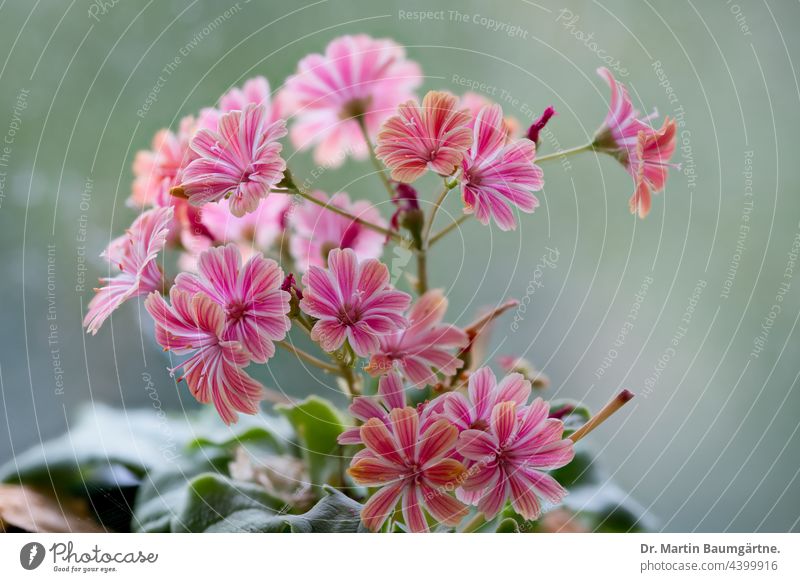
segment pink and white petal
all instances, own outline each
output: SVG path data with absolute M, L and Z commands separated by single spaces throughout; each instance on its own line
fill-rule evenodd
M 405 392 L 400 375 L 395 372 L 391 372 L 381 377 L 379 381 L 378 393 L 386 404 L 389 409 L 398 408 L 402 408 L 406 406 L 406 401 Z
M 444 403 L 444 411 L 447 416 L 459 429 L 463 430 L 469 428 L 474 419 L 473 414 L 473 410 L 467 398 L 461 393 L 454 392 L 447 394 Z
M 468 508 L 462 503 L 443 490 L 437 488 L 433 488 L 424 483 L 421 486 L 421 495 L 430 514 L 439 522 L 452 527 L 457 526 L 468 512 Z
M 412 483 L 405 486 L 402 501 L 402 512 L 406 526 L 410 532 L 415 533 L 429 532 L 428 525 L 423 512 L 419 488 Z
M 476 461 L 485 461 L 494 459 L 499 448 L 499 444 L 495 435 L 484 431 L 473 429 L 466 429 L 458 437 L 456 449 L 461 455 L 468 459 Z
M 362 443 L 360 435 L 360 427 L 349 427 L 342 432 L 337 438 L 337 442 L 343 445 L 358 444 Z
M 419 388 L 423 388 L 427 385 L 436 383 L 437 379 L 431 368 L 418 358 L 407 356 L 400 361 L 400 365 L 405 375 L 412 385 Z
M 365 396 L 362 396 L 354 398 L 348 409 L 353 416 L 363 421 L 375 418 L 385 419 L 386 415 L 386 411 L 382 407 L 378 405 L 374 397 Z
M 462 489 L 468 493 L 476 493 L 479 495 L 473 497 L 475 504 L 482 497 L 482 493 L 488 489 L 494 487 L 499 479 L 503 477 L 503 473 L 496 463 L 492 462 L 487 463 L 477 462 L 468 468 L 464 474 L 468 476 L 462 481 Z
M 461 479 L 465 471 L 463 464 L 456 460 L 451 458 L 444 458 L 425 467 L 423 471 L 423 475 L 428 482 L 438 487 L 445 487 L 450 486 L 451 488 L 457 485 Z
M 365 297 L 370 297 L 382 290 L 386 287 L 389 282 L 389 272 L 387 267 L 379 261 L 374 259 L 370 259 L 362 262 L 359 266 L 357 288 Z
M 523 469 L 517 472 L 518 476 L 523 478 L 528 482 L 528 486 L 533 488 L 540 497 L 545 499 L 554 504 L 559 503 L 568 492 L 550 475 L 536 471 Z
M 479 418 L 488 419 L 494 406 L 495 402 L 496 377 L 490 368 L 486 367 L 482 367 L 474 372 L 469 378 L 468 387 L 468 392 L 473 408 L 474 406 L 473 414 L 474 418 Z
M 548 418 L 550 407 L 542 398 L 538 397 L 526 408 L 520 422 L 519 433 L 522 440 L 529 434 L 536 431 L 541 424 Z
M 417 458 L 417 443 L 419 439 L 419 417 L 417 412 L 414 408 L 408 407 L 403 408 L 396 408 L 390 411 L 389 416 L 389 425 L 393 433 L 400 452 L 408 462 L 414 462 Z M 420 459 L 420 465 L 425 464 Z
M 450 453 L 453 449 L 458 439 L 458 429 L 446 419 L 442 418 L 433 422 L 421 436 L 418 452 L 418 462 L 424 468 L 429 466 Z
M 441 289 L 431 289 L 422 295 L 415 303 L 409 312 L 408 317 L 411 329 L 431 327 L 441 322 L 446 312 L 448 305 L 448 301 Z
M 524 463 L 526 467 L 537 469 L 550 470 L 562 467 L 570 463 L 574 457 L 574 449 L 573 442 L 569 439 L 565 439 L 546 445 L 540 448 L 536 452 L 525 457 L 516 457 L 516 455 L 512 458 L 525 458 Z
M 349 329 L 336 320 L 318 320 L 312 329 L 311 334 L 311 339 L 319 343 L 323 350 L 327 352 L 333 352 L 343 345 Z
M 487 520 L 494 518 L 503 508 L 507 500 L 509 487 L 507 480 L 503 474 L 493 486 L 487 489 L 478 503 L 478 510 L 483 513 Z
M 368 457 L 366 456 L 353 461 L 348 471 L 348 473 L 357 484 L 368 486 L 377 486 L 392 482 L 402 481 L 404 468 L 400 466 L 380 458 Z
M 508 375 L 498 384 L 496 402 L 514 401 L 519 407 L 526 404 L 532 392 L 531 383 L 521 374 L 517 373 L 513 373 Z
M 361 514 L 362 521 L 367 528 L 374 532 L 378 532 L 387 519 L 394 511 L 403 492 L 403 482 L 397 482 L 384 486 L 379 490 L 370 498 L 362 509 Z
M 328 256 L 328 262 L 329 270 L 335 283 L 339 290 L 340 302 L 351 302 L 355 291 L 358 278 L 359 267 L 357 258 L 354 252 L 349 249 L 333 249 Z
M 473 142 L 470 152 L 477 162 L 482 163 L 495 157 L 504 145 L 507 137 L 507 131 L 503 116 L 502 109 L 498 104 L 483 107 L 475 119 L 474 127 Z
M 492 410 L 490 423 L 493 432 L 496 436 L 501 447 L 505 447 L 517 434 L 517 412 L 516 403 L 512 402 L 503 402 L 496 405 Z
M 372 418 L 365 423 L 361 428 L 361 438 L 365 446 L 377 456 L 397 465 L 404 465 L 404 459 L 398 449 L 398 445 L 394 437 L 382 420 L 377 418 Z
M 241 255 L 238 246 L 232 243 L 221 247 L 211 248 L 201 254 L 197 264 L 201 276 L 209 282 L 208 288 L 215 293 L 211 296 L 219 303 L 225 305 L 234 298 L 237 290 L 237 282 L 241 261 Z
M 379 349 L 379 344 L 378 337 L 374 331 L 365 323 L 362 321 L 346 327 L 346 333 L 354 352 L 361 357 L 369 357 Z
M 513 473 L 508 476 L 511 500 L 514 510 L 527 520 L 534 520 L 538 518 L 541 511 L 541 505 L 529 480 L 519 473 Z

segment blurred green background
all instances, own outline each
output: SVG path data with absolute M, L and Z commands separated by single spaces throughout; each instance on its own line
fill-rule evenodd
M 545 165 L 546 185 L 540 210 L 508 234 L 470 222 L 441 245 L 432 261 L 432 284 L 446 288 L 451 301 L 450 319 L 466 325 L 478 310 L 508 297 L 529 298 L 516 331 L 509 314 L 496 325 L 489 355 L 524 354 L 552 378 L 551 396 L 584 399 L 596 409 L 623 386 L 638 394 L 633 403 L 589 439 L 607 473 L 671 531 L 797 531 L 800 513 L 798 412 L 800 280 L 791 252 L 800 231 L 798 140 L 800 93 L 794 61 L 799 55 L 800 6 L 793 2 L 724 1 L 478 2 L 413 1 L 225 2 L 95 2 L 2 2 L 0 11 L 0 135 L 0 232 L 2 319 L 1 368 L 0 463 L 45 438 L 61 434 L 78 404 L 96 400 L 126 407 L 151 406 L 142 373 L 152 374 L 165 409 L 195 406 L 184 386 L 174 386 L 139 303 L 128 304 L 94 338 L 83 335 L 80 324 L 95 278 L 104 272 L 97 255 L 135 216 L 126 206 L 134 152 L 147 147 L 154 132 L 213 102 L 230 87 L 261 73 L 277 88 L 304 54 L 320 51 L 337 35 L 360 32 L 395 38 L 425 70 L 425 87 L 461 92 L 472 81 L 525 125 L 549 103 L 559 111 L 541 145 L 541 154 L 586 142 L 603 119 L 609 95 L 594 69 L 613 60 L 622 69 L 636 104 L 682 120 L 676 171 L 645 222 L 627 213 L 632 181 L 613 159 L 586 154 Z M 259 374 L 268 385 L 294 395 L 335 393 L 335 387 L 281 357 Z M 319 187 L 381 202 L 385 196 L 367 164 L 353 164 L 320 177 Z M 148 112 L 136 115 L 164 69 L 181 54 Z M 314 166 L 305 152 L 290 161 L 295 174 L 307 175 Z M 559 256 L 552 267 L 536 268 L 548 251 Z M 443 11 L 424 21 L 410 16 L 416 11 Z M 446 206 L 452 216 L 461 211 L 455 195 Z

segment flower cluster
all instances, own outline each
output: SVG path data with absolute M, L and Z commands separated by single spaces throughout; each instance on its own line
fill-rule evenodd
M 182 119 L 177 130 L 162 129 L 133 163 L 134 182 L 128 205 L 141 211 L 125 235 L 110 242 L 104 253 L 110 272 L 89 304 L 83 325 L 93 334 L 126 300 L 143 295 L 160 346 L 183 359 L 170 366 L 199 402 L 212 403 L 225 423 L 236 423 L 239 413 L 257 414 L 266 389 L 250 372 L 249 364 L 268 364 L 279 348 L 333 376 L 349 398 L 353 425 L 338 436 L 340 445 L 364 447 L 354 454 L 348 473 L 355 484 L 378 488 L 363 505 L 363 523 L 375 531 L 400 522 L 407 531 L 427 531 L 435 523 L 455 528 L 470 511 L 491 520 L 508 505 L 524 519 L 537 519 L 545 502 L 556 505 L 566 492 L 548 472 L 570 462 L 574 453 L 561 420 L 549 416 L 549 404 L 532 396 L 532 386 L 544 388 L 547 378 L 517 356 L 502 361 L 509 374 L 499 381 L 480 358 L 488 326 L 511 302 L 466 326 L 445 322 L 448 301 L 443 291 L 428 288 L 428 254 L 435 243 L 470 216 L 504 231 L 516 228 L 522 213 L 534 213 L 544 182 L 542 162 L 587 149 L 608 153 L 621 162 L 636 184 L 629 208 L 643 218 L 651 208 L 651 193 L 663 190 L 675 145 L 675 122 L 668 119 L 657 129 L 635 110 L 626 90 L 605 68 L 599 71 L 612 90 L 609 112 L 591 144 L 542 156 L 537 151 L 540 134 L 556 113 L 551 106 L 525 131 L 495 103 L 479 95 L 430 91 L 419 100 L 416 91 L 424 79 L 420 68 L 395 41 L 358 35 L 334 39 L 321 54 L 308 55 L 276 93 L 263 76 L 223 93 L 217 104 Z M 372 202 L 340 192 L 309 191 L 290 171 L 284 149 L 286 137 L 299 152 L 313 148 L 316 161 L 330 167 L 369 157 L 395 211 L 388 221 Z M 391 241 L 416 261 L 417 277 L 396 277 L 380 259 Z M 452 190 L 460 190 L 463 218 L 433 232 L 438 210 Z M 416 189 L 427 174 L 442 182 L 442 191 L 429 207 Z M 295 332 L 314 345 L 312 354 L 294 343 Z M 377 395 L 367 396 L 369 377 L 377 379 Z
M 426 531 L 430 528 L 423 509 L 438 523 L 454 526 L 468 513 L 468 505 L 475 505 L 487 520 L 494 518 L 508 502 L 524 519 L 536 519 L 542 510 L 541 498 L 555 505 L 567 493 L 547 471 L 565 466 L 574 458 L 573 441 L 563 438 L 563 421 L 548 417 L 550 408 L 540 397 L 529 403 L 532 385 L 519 374 L 511 374 L 498 383 L 490 368 L 482 367 L 469 376 L 467 395 L 455 392 L 441 395 L 417 409 L 407 407 L 399 375 L 393 372 L 381 378 L 379 397 L 357 397 L 349 408 L 353 416 L 364 422 L 360 429 L 350 429 L 339 437 L 342 444 L 364 443 L 365 449 L 355 456 L 348 472 L 357 484 L 380 487 L 365 506 L 362 515 L 364 523 L 373 530 L 379 530 L 394 513 L 399 502 L 406 529 L 415 532 Z

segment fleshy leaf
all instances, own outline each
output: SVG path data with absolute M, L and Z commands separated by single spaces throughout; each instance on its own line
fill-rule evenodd
M 179 452 L 189 433 L 189 427 L 185 419 L 173 419 L 155 410 L 137 410 L 133 411 L 115 410 L 99 403 L 82 409 L 67 435 L 45 442 L 28 450 L 0 468 L 0 481 L 31 484 L 50 487 L 53 482 L 62 491 L 86 494 L 86 487 L 120 487 L 119 472 L 116 467 L 124 467 L 133 478 L 133 485 L 147 472 L 169 465 Z
M 179 515 L 171 521 L 173 531 L 230 533 L 237 532 L 257 533 L 282 532 L 308 533 L 317 532 L 359 532 L 361 505 L 338 491 L 330 488 L 325 488 L 327 495 L 304 515 L 280 514 L 271 504 L 271 499 L 256 485 L 234 481 L 221 475 L 209 473 L 196 478 L 189 483 L 189 494 Z
M 337 470 L 343 462 L 340 452 L 340 446 L 337 442 L 337 437 L 345 428 L 344 420 L 338 410 L 329 402 L 316 396 L 312 396 L 293 406 L 284 405 L 276 406 L 276 410 L 285 415 L 297 435 L 297 445 L 308 464 L 312 485 L 320 486 L 326 482 L 333 472 Z

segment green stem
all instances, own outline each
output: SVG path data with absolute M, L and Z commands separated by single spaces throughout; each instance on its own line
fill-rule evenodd
M 469 533 L 477 531 L 481 527 L 487 523 L 485 518 L 482 513 L 476 513 L 476 515 L 465 524 L 461 531 L 464 533 Z
M 346 363 L 340 360 L 339 365 L 339 373 L 346 383 L 347 389 L 347 396 L 351 399 L 359 395 L 359 391 L 357 388 L 357 383 L 353 369 Z
M 417 266 L 418 270 L 417 285 L 417 289 L 420 294 L 426 293 L 428 287 L 427 264 L 427 251 L 430 245 L 431 230 L 437 214 L 447 195 L 457 184 L 455 181 L 451 183 L 445 178 L 444 186 L 433 206 L 424 227 L 421 237 L 421 247 L 417 255 Z
M 360 225 L 391 238 L 399 242 L 403 240 L 402 236 L 395 232 L 360 218 L 347 212 L 336 206 L 318 199 L 297 187 L 284 193 L 293 193 L 323 208 L 355 222 Z
M 311 322 L 307 320 L 305 316 L 301 313 L 297 313 L 299 314 L 294 318 L 300 326 L 306 333 L 310 334 L 311 330 L 313 326 Z
M 583 145 L 571 148 L 566 150 L 562 150 L 536 158 L 535 162 L 539 163 L 572 155 L 582 152 L 591 150 L 595 147 L 593 143 L 588 143 Z
M 420 295 L 424 294 L 428 289 L 427 266 L 427 254 L 424 249 L 417 254 L 417 268 L 418 272 L 417 281 L 417 290 Z
M 437 213 L 448 193 L 456 186 L 446 181 L 445 182 L 443 189 L 439 195 L 432 208 L 422 236 L 423 246 L 423 250 L 428 249 L 431 230 Z
M 429 247 L 433 245 L 450 232 L 455 229 L 462 224 L 472 216 L 472 214 L 464 214 L 456 220 L 451 223 L 432 236 L 430 237 L 428 245 Z
M 367 129 L 365 120 L 363 116 L 359 116 L 357 120 L 363 136 L 368 148 L 370 159 L 377 173 L 388 193 L 391 200 L 395 197 L 395 190 L 385 172 L 384 166 L 377 157 L 376 153 Z
M 333 374 L 340 375 L 341 373 L 339 368 L 323 361 L 286 341 L 279 341 L 275 343 L 282 348 L 290 352 L 302 360 L 322 370 Z

